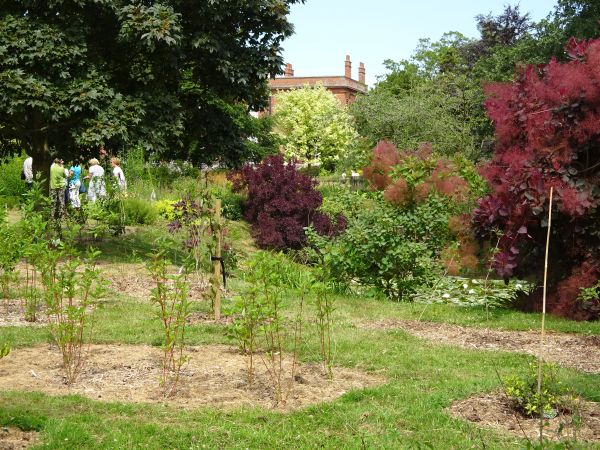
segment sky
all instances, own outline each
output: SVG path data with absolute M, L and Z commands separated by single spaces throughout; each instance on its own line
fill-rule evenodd
M 351 55 L 353 78 L 357 79 L 358 62 L 364 62 L 366 67 L 366 82 L 371 86 L 376 82 L 376 76 L 385 74 L 384 59 L 400 60 L 409 58 L 421 38 L 439 39 L 446 31 L 457 31 L 469 37 L 475 38 L 479 36 L 474 19 L 475 15 L 491 13 L 495 15 L 501 13 L 505 4 L 516 4 L 516 0 L 314 0 L 307 0 L 305 4 L 295 5 L 291 8 L 290 21 L 295 25 L 295 34 L 283 42 L 285 62 L 293 65 L 295 76 L 343 75 L 345 55 Z M 529 13 L 534 22 L 545 17 L 554 9 L 555 0 L 519 0 L 520 10 Z

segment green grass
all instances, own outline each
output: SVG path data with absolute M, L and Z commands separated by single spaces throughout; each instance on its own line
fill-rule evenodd
M 495 370 L 504 375 L 526 366 L 534 357 L 514 353 L 470 350 L 437 344 L 416 338 L 400 330 L 369 329 L 356 326 L 360 322 L 387 319 L 417 319 L 470 326 L 519 330 L 538 329 L 541 315 L 507 310 L 491 310 L 489 318 L 484 309 L 462 308 L 450 305 L 397 303 L 377 298 L 339 295 L 336 299 L 335 364 L 385 375 L 387 382 L 381 386 L 349 392 L 333 402 L 313 406 L 287 414 L 260 408 L 223 409 L 206 407 L 190 410 L 155 404 L 143 405 L 99 402 L 80 396 L 51 397 L 40 393 L 0 392 L 0 426 L 14 426 L 41 431 L 41 442 L 36 448 L 73 449 L 185 449 L 222 448 L 233 449 L 324 448 L 373 449 L 410 448 L 459 449 L 477 447 L 492 449 L 523 449 L 527 443 L 522 439 L 497 433 L 451 417 L 445 410 L 454 401 L 476 393 L 496 390 L 500 384 Z M 149 301 L 111 292 L 94 311 L 94 342 L 160 345 L 162 332 Z M 123 263 L 141 262 L 151 247 L 152 240 L 164 233 L 164 229 L 158 226 L 144 228 L 122 238 L 101 242 L 104 261 Z M 559 373 L 567 386 L 592 401 L 600 401 L 600 376 L 562 369 Z M 45 328 L 0 328 L 0 342 L 7 341 L 14 347 L 28 346 L 51 341 Z M 191 346 L 209 343 L 235 344 L 226 334 L 223 327 L 212 325 L 195 325 L 188 328 L 187 341 Z M 600 323 L 579 323 L 548 316 L 547 325 L 549 330 L 600 335 Z M 307 325 L 306 340 L 301 356 L 304 361 L 318 360 L 317 334 L 314 325 Z M 252 251 L 246 227 L 238 225 L 231 231 L 236 240 L 244 240 L 245 251 Z M 290 315 L 297 306 L 297 294 L 288 290 L 283 304 Z M 232 278 L 229 288 L 238 292 L 243 283 Z M 208 311 L 208 303 L 194 303 L 194 310 Z M 224 309 L 233 301 L 226 297 Z

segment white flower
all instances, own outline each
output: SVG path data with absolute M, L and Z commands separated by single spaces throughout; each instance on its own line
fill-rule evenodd
M 441 296 L 444 298 L 450 298 L 450 294 L 446 293 L 445 293 Z
M 468 294 L 475 294 L 475 290 L 474 289 L 470 289 L 468 292 Z
M 466 283 L 464 284 L 463 285 L 463 289 L 468 289 L 468 285 Z
M 473 280 L 472 278 L 471 283 L 475 284 L 479 284 L 478 280 L 474 279 Z
M 519 282 L 518 284 L 516 284 L 515 288 L 519 290 L 523 289 L 522 288 L 522 286 Z

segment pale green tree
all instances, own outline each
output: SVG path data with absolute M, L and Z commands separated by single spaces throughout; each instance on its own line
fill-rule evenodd
M 333 169 L 343 152 L 347 150 L 357 135 L 351 117 L 333 94 L 326 89 L 321 83 L 314 86 L 307 86 L 278 94 L 276 98 L 276 110 L 274 116 L 274 130 L 280 136 L 285 157 L 289 159 L 295 159 L 310 165 L 320 164 L 328 170 Z

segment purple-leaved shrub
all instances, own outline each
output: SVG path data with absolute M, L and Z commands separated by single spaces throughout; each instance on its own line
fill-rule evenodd
M 261 164 L 255 166 L 247 165 L 229 176 L 235 191 L 246 191 L 247 199 L 244 204 L 244 217 L 252 226 L 257 244 L 262 248 L 287 249 L 299 249 L 307 243 L 304 228 L 312 225 L 319 234 L 329 236 L 339 235 L 346 227 L 346 218 L 340 214 L 333 220 L 327 215 L 317 210 L 322 205 L 322 194 L 316 190 L 317 181 L 297 171 L 293 162 L 286 163 L 281 155 L 275 155 L 266 158 Z

